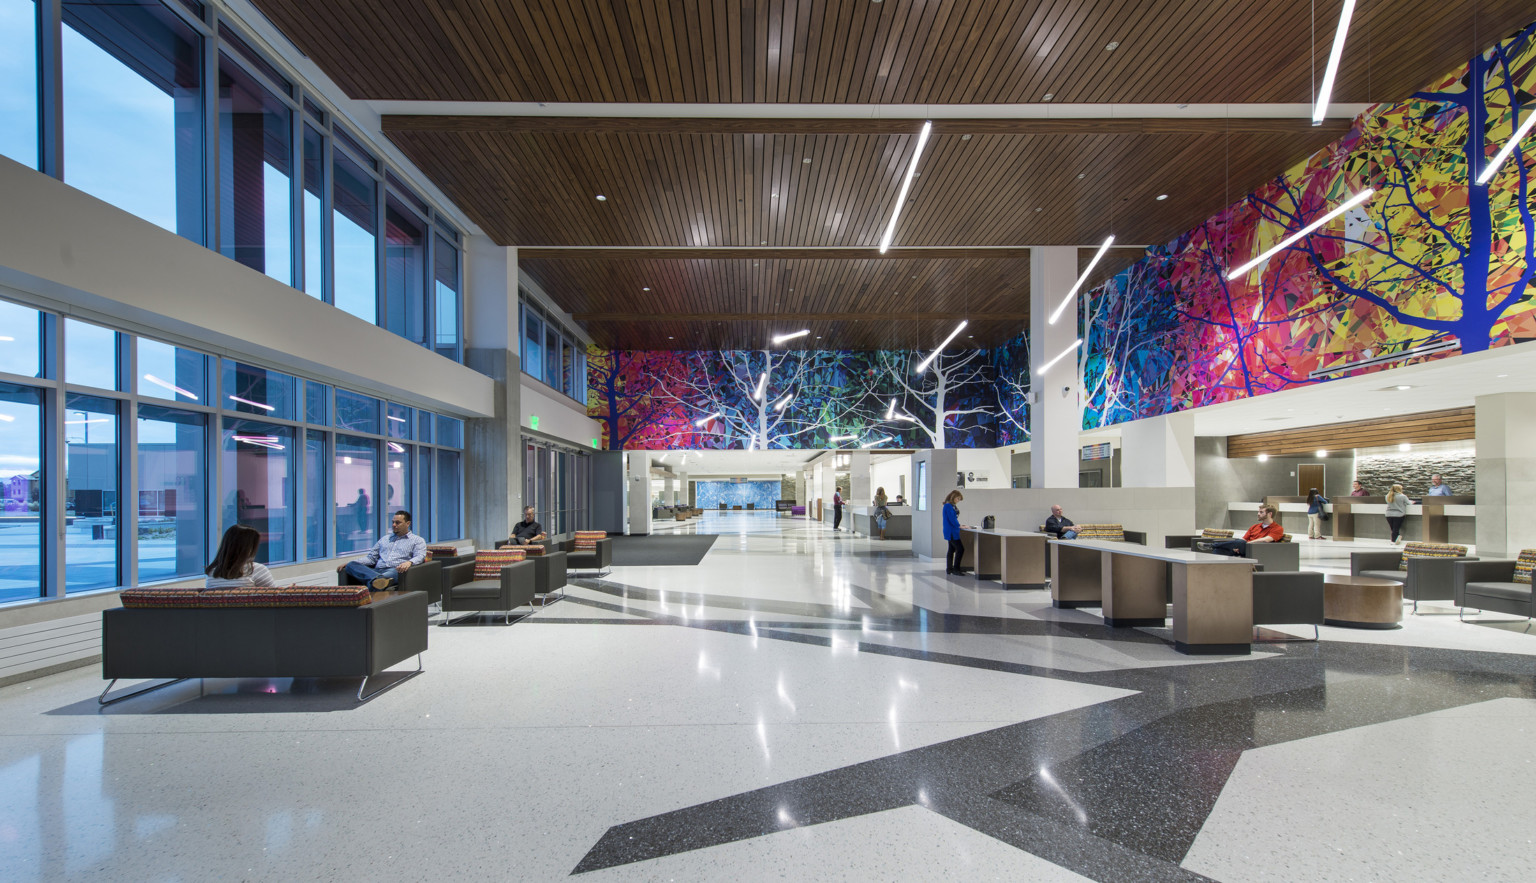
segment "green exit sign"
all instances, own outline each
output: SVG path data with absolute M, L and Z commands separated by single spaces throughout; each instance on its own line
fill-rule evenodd
M 594 449 L 599 449 L 600 447 L 599 438 L 591 438 L 591 444 Z
M 537 430 L 539 427 L 539 417 L 535 415 L 530 415 L 529 419 L 530 423 L 530 428 Z

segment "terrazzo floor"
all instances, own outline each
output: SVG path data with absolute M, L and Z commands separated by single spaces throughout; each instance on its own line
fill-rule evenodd
M 1321 642 L 1264 644 L 1244 657 L 1182 657 L 1164 629 L 1105 629 L 1095 610 L 1054 610 L 1045 591 L 1007 592 L 910 556 L 908 542 L 882 542 L 767 513 L 709 516 L 668 529 L 723 534 L 698 567 L 616 567 L 604 580 L 580 579 L 562 600 L 513 624 L 431 629 L 426 673 L 357 705 L 355 680 L 191 681 L 98 710 L 99 672 L 90 667 L 0 689 L 0 880 L 419 880 L 423 879 L 764 880 L 1520 880 L 1529 879 L 1536 762 L 1526 760 L 1536 723 L 1536 639 L 1519 624 L 1460 623 L 1455 616 L 1408 616 L 1401 631 L 1322 630 Z M 1303 567 L 1348 570 L 1343 545 L 1306 544 Z

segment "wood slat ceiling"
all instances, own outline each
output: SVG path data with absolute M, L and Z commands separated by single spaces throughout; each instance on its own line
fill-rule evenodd
M 875 247 L 880 240 L 916 140 L 915 134 L 616 134 L 413 130 L 390 129 L 389 136 L 493 239 L 503 245 L 697 247 Z M 1207 134 L 952 134 L 931 137 L 897 229 L 895 247 L 956 246 L 1078 245 L 1099 241 L 1112 230 L 1120 243 L 1163 243 L 1332 141 L 1338 132 L 1307 127 L 1285 133 Z
M 1028 251 L 1013 250 L 972 257 L 750 258 L 627 257 L 621 254 L 579 258 L 545 257 L 546 251 L 519 252 L 519 264 L 546 292 L 561 291 L 560 304 L 582 322 L 599 346 L 625 348 L 763 348 L 772 335 L 809 328 L 812 334 L 784 345 L 790 347 L 860 349 L 927 347 L 938 344 L 962 318 L 970 322 L 958 345 L 994 346 L 1028 329 Z
M 1229 436 L 1227 440 L 1227 457 L 1255 457 L 1262 453 L 1272 456 L 1310 455 L 1319 450 L 1340 451 L 1358 448 L 1468 440 L 1475 439 L 1475 408 L 1469 407 L 1362 421 L 1356 421 L 1270 432 Z
M 989 0 L 737 0 L 727 3 L 594 0 L 334 0 L 254 0 L 258 8 L 353 97 L 377 99 L 574 102 L 1031 103 L 1050 93 L 1058 103 L 1307 102 L 1327 57 L 1341 0 L 1318 0 L 1314 8 L 1297 0 L 1166 0 L 1030 3 Z M 1348 103 L 1401 97 L 1530 20 L 1530 0 L 1371 0 L 1358 6 L 1334 98 Z

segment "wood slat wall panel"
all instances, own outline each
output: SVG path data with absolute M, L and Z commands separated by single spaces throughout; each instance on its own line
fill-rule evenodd
M 1261 453 L 1277 456 L 1311 454 L 1319 449 L 1337 451 L 1366 447 L 1379 447 L 1407 443 L 1414 444 L 1475 439 L 1475 408 L 1470 407 L 1371 420 L 1349 422 L 1287 430 L 1228 436 L 1228 458 L 1256 456 Z
M 1024 103 L 1053 93 L 1057 102 L 1308 102 L 1326 59 L 1341 0 L 1319 0 L 1315 32 L 1309 6 L 1288 0 L 1163 0 L 1032 4 L 961 0 L 924 4 L 859 0 L 763 0 L 746 4 L 676 4 L 650 0 L 450 0 L 425 5 L 401 0 L 254 0 L 259 8 L 353 97 L 376 99 L 621 102 Z M 1358 6 L 1333 100 L 1352 102 L 1402 97 L 1533 18 L 1529 0 L 1373 0 Z

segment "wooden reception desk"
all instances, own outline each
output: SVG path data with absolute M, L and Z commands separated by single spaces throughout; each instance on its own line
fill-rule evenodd
M 1005 589 L 1040 589 L 1045 587 L 1046 577 L 1047 534 L 1007 529 L 962 528 L 962 541 L 966 547 L 966 553 L 978 579 L 1000 580 Z

